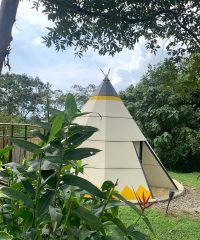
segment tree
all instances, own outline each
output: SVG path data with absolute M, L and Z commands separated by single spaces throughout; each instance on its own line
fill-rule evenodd
M 36 9 L 41 5 L 44 7 L 43 13 L 48 15 L 49 20 L 55 23 L 54 27 L 48 28 L 49 32 L 44 39 L 48 48 L 54 43 L 57 50 L 65 50 L 66 46 L 74 47 L 76 54 L 80 57 L 90 46 L 104 56 L 105 52 L 113 55 L 117 52 L 119 52 L 125 47 L 133 50 L 135 45 L 142 36 L 146 41 L 146 48 L 154 52 L 164 44 L 158 40 L 161 39 L 168 40 L 166 48 L 169 54 L 177 60 L 186 53 L 190 53 L 199 52 L 200 48 L 200 13 L 200 4 L 199 0 L 181 0 L 173 1 L 165 0 L 161 1 L 137 0 L 105 0 L 101 1 L 91 0 L 38 0 L 33 2 Z M 3 0 L 3 2 L 15 2 L 15 8 L 11 9 L 9 4 L 1 6 L 0 15 L 0 26 L 3 26 L 3 30 L 10 33 L 13 22 L 13 17 L 11 20 L 3 15 L 7 10 L 13 16 L 15 16 L 18 0 Z M 3 22 L 6 18 L 10 23 L 9 28 L 5 28 Z M 8 51 L 0 43 L 0 53 L 4 50 Z M 6 47 L 10 46 L 7 39 L 7 43 Z M 2 31 L 0 27 L 0 35 L 2 35 Z M 5 59 L 5 53 L 1 58 Z
M 12 40 L 11 32 L 12 30 L 13 25 L 15 21 L 16 14 L 18 6 L 19 0 L 1 0 L 0 13 L 0 75 L 3 67 L 4 62 L 10 69 L 9 62 L 9 60 L 5 58 L 9 56 L 10 47 L 10 43 Z
M 47 89 L 50 87 L 49 84 L 44 84 L 37 76 L 36 78 L 28 77 L 27 75 L 11 74 L 6 73 L 0 76 L 0 111 L 6 114 L 13 116 L 22 116 L 24 123 L 27 119 L 27 117 L 36 114 L 36 113 L 41 116 L 44 115 L 43 111 L 44 107 L 43 107 L 46 103 L 47 93 Z
M 200 171 L 200 163 L 199 159 L 200 149 L 199 145 L 200 137 L 200 55 L 196 54 L 187 61 L 183 61 L 181 65 L 174 65 L 172 61 L 167 60 L 162 64 L 152 67 L 150 66 L 147 72 L 141 80 L 135 87 L 131 86 L 121 93 L 121 96 L 132 115 L 137 121 L 141 128 L 144 134 L 151 143 L 162 161 L 167 168 L 171 170 L 190 172 L 191 171 Z
M 93 84 L 89 84 L 87 87 L 83 87 L 79 85 L 76 84 L 71 87 L 71 91 L 73 94 L 75 98 L 78 105 L 79 109 L 86 103 L 89 98 L 95 91 L 97 87 Z
M 200 3 L 198 0 L 190 1 L 185 0 L 171 1 L 165 0 L 161 1 L 135 0 L 124 1 L 120 0 L 111 0 L 97 1 L 93 0 L 87 1 L 80 0 L 76 1 L 70 0 L 55 1 L 57 0 L 47 1 L 40 1 L 45 8 L 44 13 L 48 15 L 48 19 L 56 23 L 54 27 L 49 28 L 49 32 L 45 40 L 48 46 L 55 44 L 57 50 L 61 49 L 63 50 L 68 46 L 73 46 L 79 56 L 90 47 L 92 47 L 103 55 L 106 53 L 113 55 L 117 52 L 119 52 L 125 47 L 132 50 L 142 36 L 146 41 L 146 47 L 155 53 L 157 49 L 164 45 L 158 39 L 164 39 L 169 41 L 166 47 L 168 53 L 178 58 L 186 52 L 191 54 L 200 50 L 200 26 L 199 22 L 200 18 Z
M 80 109 L 87 101 L 92 94 L 96 89 L 96 87 L 94 84 L 90 84 L 86 87 L 81 86 L 81 85 L 76 84 L 71 87 L 70 91 L 69 91 L 65 93 L 61 90 L 56 90 L 52 92 L 52 95 L 50 99 L 50 108 L 61 110 L 64 109 L 65 105 L 65 100 L 66 96 L 69 92 L 73 94 L 76 100 L 78 108 Z

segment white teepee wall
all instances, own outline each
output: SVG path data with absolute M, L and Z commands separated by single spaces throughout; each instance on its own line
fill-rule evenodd
M 135 200 L 135 196 L 133 189 L 140 197 L 144 194 L 148 194 L 152 197 L 151 187 L 160 187 L 167 188 L 170 190 L 175 190 L 176 186 L 173 181 L 169 176 L 158 158 L 152 149 L 146 141 L 146 139 L 133 119 L 121 100 L 117 95 L 109 80 L 106 77 L 103 82 L 95 93 L 82 108 L 82 112 L 93 112 L 89 114 L 78 118 L 76 122 L 81 125 L 87 125 L 96 127 L 100 129 L 83 144 L 84 147 L 93 147 L 102 150 L 101 152 L 83 161 L 86 164 L 84 177 L 90 180 L 96 185 L 100 187 L 105 180 L 110 180 L 115 182 L 119 179 L 117 188 L 123 196 L 130 200 Z

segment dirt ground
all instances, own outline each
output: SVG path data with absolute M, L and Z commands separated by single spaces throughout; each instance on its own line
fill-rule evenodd
M 168 211 L 169 214 L 174 214 L 185 213 L 193 215 L 200 216 L 200 193 L 198 192 L 194 189 L 190 187 L 186 186 L 184 186 L 185 188 L 184 193 L 176 198 L 173 199 L 170 203 Z M 166 202 L 160 202 L 156 204 L 155 205 L 154 207 L 163 210 L 161 211 L 165 211 L 167 206 L 168 201 L 164 201 Z

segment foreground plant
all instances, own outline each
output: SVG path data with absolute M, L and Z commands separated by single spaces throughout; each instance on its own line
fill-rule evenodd
M 88 181 L 78 176 L 79 172 L 83 172 L 84 168 L 79 160 L 92 156 L 100 151 L 93 148 L 82 148 L 81 144 L 98 130 L 94 127 L 77 125 L 73 123 L 75 118 L 88 113 L 79 113 L 73 96 L 69 93 L 66 98 L 65 111 L 58 111 L 51 119 L 49 123 L 40 123 L 45 130 L 45 134 L 43 134 L 37 129 L 32 132 L 42 141 L 37 145 L 30 142 L 18 139 L 12 139 L 13 143 L 33 153 L 33 157 L 18 163 L 9 163 L 3 164 L 0 173 L 1 180 L 0 199 L 0 239 L 29 239 L 33 240 L 48 239 L 92 240 L 105 239 L 147 239 L 147 236 L 136 229 L 134 224 L 127 227 L 123 223 L 118 217 L 118 207 L 123 204 L 129 205 L 144 221 L 151 230 L 151 226 L 148 220 L 144 215 L 134 204 L 127 201 L 114 190 L 116 185 L 109 181 L 103 183 L 101 190 Z M 0 155 L 4 155 L 11 148 L 7 148 L 0 151 Z

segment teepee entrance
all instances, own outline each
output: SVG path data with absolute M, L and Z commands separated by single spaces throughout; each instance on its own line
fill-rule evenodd
M 173 180 L 170 177 L 162 164 L 149 144 L 123 103 L 110 82 L 107 76 L 106 76 L 102 83 L 83 107 L 82 112 L 91 112 L 91 113 L 78 118 L 77 123 L 81 125 L 86 125 L 93 126 L 100 129 L 84 143 L 84 147 L 94 147 L 103 151 L 83 161 L 87 164 L 85 168 L 84 177 L 94 183 L 95 185 L 100 186 L 106 180 L 110 180 L 114 182 L 118 181 L 117 190 L 128 200 L 136 200 L 135 191 L 140 198 L 143 194 L 148 195 L 152 198 L 157 198 L 154 193 L 156 188 L 164 188 L 168 194 L 169 190 L 176 191 L 177 187 Z

